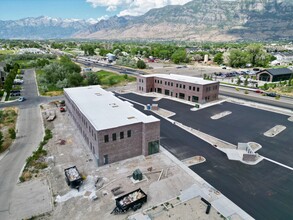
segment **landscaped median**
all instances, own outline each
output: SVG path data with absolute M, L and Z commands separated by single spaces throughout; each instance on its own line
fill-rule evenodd
M 47 151 L 43 148 L 53 136 L 51 130 L 47 129 L 45 131 L 45 135 L 42 141 L 41 141 L 37 150 L 33 152 L 32 156 L 28 157 L 26 160 L 26 164 L 23 171 L 22 175 L 19 177 L 19 181 L 22 182 L 27 181 L 34 177 L 38 177 L 39 171 L 44 169 L 48 167 L 45 158 L 47 155 Z

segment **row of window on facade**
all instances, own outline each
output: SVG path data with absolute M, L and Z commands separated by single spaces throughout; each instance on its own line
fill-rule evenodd
M 142 83 L 144 82 L 143 79 L 139 79 L 139 82 Z
M 212 90 L 217 90 L 218 88 L 218 86 L 216 85 L 214 86 L 206 87 L 206 92 L 208 92 Z
M 107 143 L 109 142 L 109 135 L 104 135 L 104 142 Z M 112 141 L 116 141 L 117 139 L 117 135 L 118 134 L 114 133 L 112 135 Z M 120 139 L 124 139 L 124 131 L 122 131 L 119 133 L 119 137 Z M 128 130 L 127 133 L 127 137 L 130 138 L 131 136 L 131 130 Z
M 186 87 L 186 85 L 184 84 L 177 83 L 175 84 L 176 88 L 180 88 L 185 89 Z M 189 86 L 189 90 L 191 90 L 199 92 L 200 90 L 200 88 L 198 87 L 193 86 Z M 173 84 L 175 83 L 171 82 L 164 81 L 164 83 L 166 86 L 170 86 L 172 87 L 175 85 Z M 161 80 L 155 80 L 155 83 L 159 84 L 163 84 L 163 81 Z
M 143 91 L 143 87 L 141 86 L 139 86 L 139 91 Z

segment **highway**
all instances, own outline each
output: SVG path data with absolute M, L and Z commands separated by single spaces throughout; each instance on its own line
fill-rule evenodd
M 96 62 L 80 60 L 81 59 L 73 59 L 73 61 L 84 65 L 90 67 L 96 67 L 107 70 L 118 72 L 122 74 L 139 75 L 143 75 L 146 73 L 144 72 L 139 70 L 135 70 L 125 67 L 121 67 L 110 64 L 103 63 L 96 61 Z
M 244 90 L 242 90 L 236 91 L 235 88 L 228 87 L 224 86 L 220 86 L 220 95 L 228 96 L 234 98 L 242 99 L 243 100 L 255 102 L 263 104 L 271 105 L 277 107 L 285 108 L 289 109 L 293 111 L 293 98 L 284 97 L 280 97 L 279 101 L 278 99 L 277 101 L 274 97 L 262 96 L 261 94 L 253 92 L 249 92 L 248 94 L 244 94 Z

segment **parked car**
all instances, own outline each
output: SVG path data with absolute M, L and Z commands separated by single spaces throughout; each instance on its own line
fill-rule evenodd
M 18 85 L 23 84 L 24 80 L 20 79 L 14 79 L 14 82 L 12 82 L 16 85 Z
M 257 89 L 255 91 L 256 93 L 260 93 L 260 94 L 264 93 L 264 91 Z
M 10 92 L 10 96 L 20 96 L 21 94 L 22 93 L 18 90 L 11 90 Z
M 18 100 L 20 102 L 22 102 L 26 100 L 25 97 L 19 97 Z
M 270 93 L 266 93 L 266 96 L 272 97 L 276 97 L 277 95 L 277 94 L 272 92 Z

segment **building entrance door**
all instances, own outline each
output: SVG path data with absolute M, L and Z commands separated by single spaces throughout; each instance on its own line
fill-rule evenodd
M 108 164 L 109 163 L 108 160 L 108 155 L 104 155 L 104 165 Z

